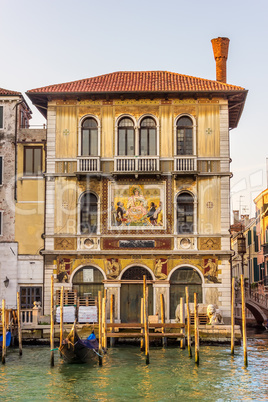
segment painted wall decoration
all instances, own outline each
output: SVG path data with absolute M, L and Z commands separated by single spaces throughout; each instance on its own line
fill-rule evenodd
M 105 268 L 107 279 L 115 279 L 119 276 L 121 269 L 121 265 L 118 259 L 114 258 L 110 258 L 105 260 Z
M 156 259 L 155 263 L 154 272 L 157 279 L 166 279 L 167 277 L 167 259 L 159 258 L 160 259 Z
M 217 258 L 204 258 L 203 261 L 203 270 L 206 284 L 207 283 L 219 283 L 218 276 L 218 263 Z
M 165 229 L 165 183 L 155 184 L 138 184 L 124 185 L 115 183 L 111 183 L 110 186 L 109 198 L 110 212 L 109 217 L 110 229 L 123 229 L 125 230 L 129 228 L 134 229 Z
M 57 278 L 58 282 L 69 282 L 69 278 L 72 271 L 73 259 L 69 258 L 58 257 L 57 260 Z

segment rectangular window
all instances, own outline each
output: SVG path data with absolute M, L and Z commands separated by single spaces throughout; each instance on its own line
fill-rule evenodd
M 26 146 L 28 147 L 24 147 L 24 175 L 27 176 L 34 176 L 41 175 L 42 173 L 42 147 L 34 147 Z
M 251 231 L 250 229 L 248 232 L 248 246 L 250 246 L 252 244 Z
M 4 157 L 0 156 L 0 187 L 3 183 L 3 158 Z
M 20 290 L 21 308 L 24 309 L 31 309 L 34 305 L 34 301 L 41 302 L 42 302 L 42 287 L 21 287 Z
M 3 211 L 0 211 L 0 236 L 4 235 L 3 234 Z
M 3 106 L 0 106 L 0 129 L 4 128 L 3 127 Z

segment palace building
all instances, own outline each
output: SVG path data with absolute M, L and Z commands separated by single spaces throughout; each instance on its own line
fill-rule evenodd
M 43 302 L 45 315 L 50 311 L 50 278 L 54 273 L 56 290 L 62 287 L 77 292 L 78 297 L 96 297 L 99 290 L 107 289 L 107 295 L 115 294 L 115 318 L 120 322 L 140 321 L 140 299 L 142 295 L 142 279 L 145 274 L 149 285 L 149 314 L 159 314 L 160 294 L 164 294 L 166 319 L 175 320 L 175 309 L 184 293 L 185 286 L 189 287 L 190 299 L 193 303 L 193 293 L 198 292 L 199 305 L 215 304 L 222 310 L 225 324 L 230 317 L 231 248 L 230 243 L 230 163 L 229 130 L 237 127 L 244 105 L 247 93 L 244 88 L 226 83 L 226 66 L 229 38 L 212 39 L 216 67 L 216 81 L 164 71 L 121 71 L 81 80 L 29 90 L 26 94 L 47 120 L 46 156 L 44 173 L 45 181 L 44 248 L 42 252 L 44 264 Z

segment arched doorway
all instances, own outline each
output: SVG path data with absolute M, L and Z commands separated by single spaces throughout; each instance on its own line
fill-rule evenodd
M 140 322 L 141 317 L 140 313 L 141 307 L 141 299 L 143 296 L 143 276 L 145 275 L 147 281 L 152 281 L 153 279 L 151 274 L 146 268 L 138 266 L 134 266 L 127 269 L 123 274 L 121 278 L 120 305 L 120 317 L 122 323 L 135 323 Z M 151 315 L 153 314 L 153 291 L 152 284 L 148 283 L 148 314 Z
M 189 292 L 189 302 L 192 303 L 194 302 L 194 293 L 198 293 L 198 303 L 202 303 L 202 279 L 198 272 L 194 269 L 190 267 L 182 267 L 175 270 L 172 274 L 170 278 L 170 318 L 173 319 L 175 318 L 175 313 L 177 305 L 180 303 L 180 298 L 182 297 L 186 298 L 185 291 L 185 287 L 188 286 Z
M 73 290 L 77 290 L 77 296 L 80 297 L 88 296 L 92 298 L 98 297 L 98 291 L 102 291 L 102 295 L 104 287 L 103 283 L 104 277 L 100 270 L 92 266 L 84 266 L 75 273 L 73 277 Z

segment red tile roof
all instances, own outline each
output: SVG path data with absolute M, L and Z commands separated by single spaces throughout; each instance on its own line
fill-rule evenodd
M 51 85 L 35 89 L 29 90 L 28 93 L 94 93 L 117 92 L 176 92 L 180 91 L 184 92 L 193 91 L 237 91 L 244 90 L 244 88 L 211 80 L 194 77 L 165 71 L 124 71 L 120 72 L 116 72 L 99 76 L 66 83 Z
M 8 95 L 15 96 L 19 96 L 22 94 L 19 92 L 13 91 L 1 88 L 0 89 L 0 95 Z

